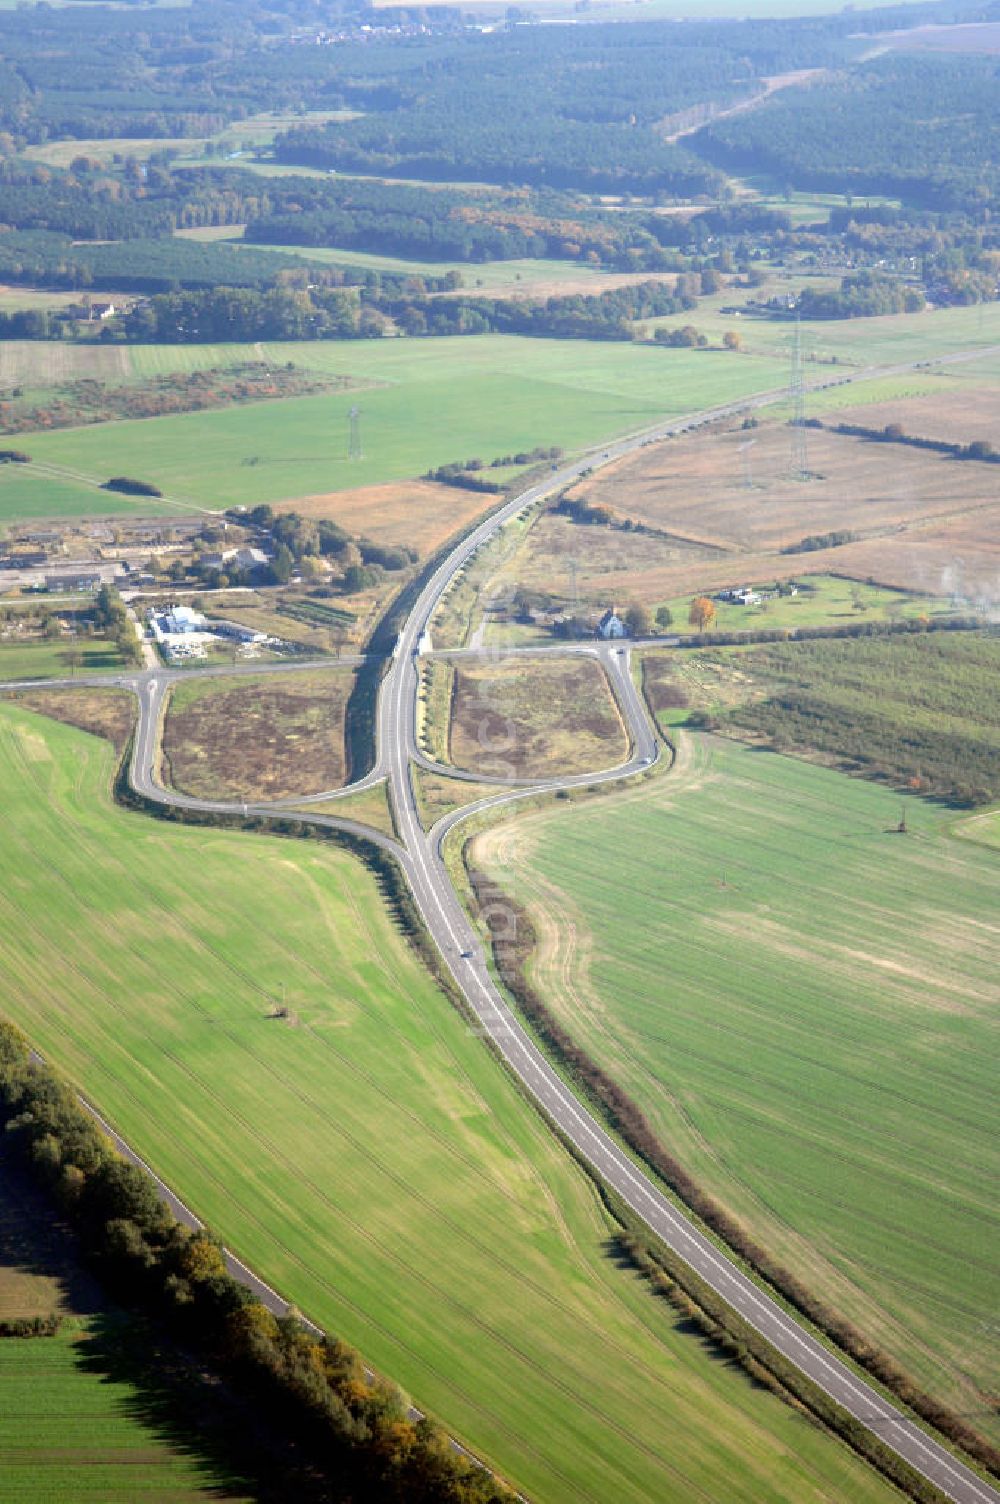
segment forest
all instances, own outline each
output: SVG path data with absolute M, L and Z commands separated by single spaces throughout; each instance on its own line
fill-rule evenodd
M 165 292 L 178 287 L 209 288 L 222 284 L 258 288 L 273 285 L 282 269 L 305 264 L 293 254 L 285 255 L 249 248 L 245 251 L 230 246 L 177 239 L 131 240 L 101 244 L 77 244 L 68 235 L 42 230 L 0 233 L 0 281 L 38 286 L 147 293 Z
M 720 166 L 769 172 L 797 188 L 903 196 L 908 202 L 931 208 L 982 210 L 996 195 L 1000 181 L 1000 80 L 994 58 L 965 55 L 926 56 L 890 53 L 799 90 L 781 92 L 756 110 L 713 122 L 700 131 L 695 146 Z

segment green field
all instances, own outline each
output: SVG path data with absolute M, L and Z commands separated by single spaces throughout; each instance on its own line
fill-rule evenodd
M 218 1232 L 305 1312 L 329 1325 L 495 1462 L 534 1501 L 771 1501 L 888 1500 L 891 1492 L 826 1435 L 707 1353 L 606 1249 L 610 1223 L 593 1190 L 428 976 L 385 912 L 378 886 L 354 859 L 333 848 L 160 823 L 113 807 L 107 791 L 113 764 L 107 744 L 14 707 L 0 706 L 0 768 L 6 799 L 0 831 L 0 904 L 6 939 L 0 955 L 0 986 L 10 1012 L 51 1060 L 62 1066 Z M 270 1016 L 283 1000 L 292 1018 Z
M 842 626 L 852 623 L 882 622 L 923 616 L 953 616 L 954 609 L 949 602 L 934 596 L 921 596 L 834 575 L 807 574 L 809 553 L 795 556 L 802 564 L 799 593 L 747 606 L 712 600 L 716 610 L 715 618 L 706 630 L 713 632 L 744 632 L 801 629 L 824 625 Z M 674 616 L 669 634 L 689 635 L 698 630 L 688 619 L 693 597 L 686 595 L 666 602 Z M 754 588 L 773 586 L 773 581 L 749 580 Z
M 173 1451 L 137 1415 L 138 1396 L 132 1386 L 88 1364 L 87 1348 L 92 1321 L 76 1330 L 66 1329 L 52 1338 L 0 1339 L 0 1388 L 4 1397 L 0 1418 L 0 1489 L 5 1504 L 62 1504 L 69 1499 L 95 1500 L 100 1504 L 184 1504 L 236 1496 L 217 1491 L 214 1478 L 180 1447 Z
M 140 511 L 139 499 L 112 492 L 100 491 L 85 483 L 51 477 L 42 471 L 21 464 L 15 465 L 0 466 L 0 530 L 9 522 L 20 519 L 70 517 Z M 106 479 L 113 472 L 109 471 L 97 479 Z M 148 498 L 143 505 L 149 510 Z
M 122 658 L 114 644 L 104 639 L 78 637 L 71 640 L 48 641 L 43 639 L 26 641 L 0 640 L 0 681 L 31 679 L 66 678 L 94 673 L 119 671 L 124 667 Z M 79 663 L 68 661 L 66 655 L 72 649 L 81 655 Z
M 566 449 L 582 448 L 666 417 L 782 385 L 787 379 L 791 333 L 787 324 L 735 320 L 747 346 L 742 353 L 678 350 L 614 343 L 528 339 L 506 336 L 288 343 L 253 346 L 256 357 L 350 378 L 367 390 L 23 436 L 11 444 L 62 470 L 50 484 L 42 475 L 0 477 L 0 518 L 135 509 L 128 499 L 92 493 L 86 483 L 129 472 L 159 484 L 172 502 L 211 507 L 264 502 L 408 478 L 446 462 L 556 444 Z M 850 365 L 925 360 L 966 348 L 988 351 L 1000 343 L 1000 304 L 908 316 L 803 325 L 805 356 Z M 122 361 L 122 375 L 148 376 L 239 364 L 247 358 L 247 345 L 141 346 L 99 353 Z M 809 399 L 809 410 L 937 390 L 945 380 L 995 381 L 1000 361 L 990 353 L 944 377 L 925 371 Z M 348 411 L 361 406 L 364 460 L 347 461 Z M 697 325 L 718 339 L 735 322 L 711 310 L 717 299 L 698 311 Z M 807 379 L 836 373 L 835 366 L 807 364 Z M 29 351 L 35 366 L 48 346 Z
M 606 272 L 577 261 L 527 258 L 469 263 L 454 261 L 418 261 L 348 249 L 312 246 L 274 246 L 267 244 L 266 249 L 286 252 L 311 261 L 409 276 L 442 276 L 452 270 L 460 271 L 466 288 L 471 290 L 479 286 L 522 285 L 568 280 L 579 282 Z M 174 232 L 179 238 L 240 245 L 243 235 L 244 226 L 206 226 Z
M 841 320 L 803 320 L 800 325 L 805 382 L 836 376 L 836 364 L 852 367 L 930 360 L 959 349 L 989 348 L 1000 343 L 1000 302 L 982 305 L 931 310 L 921 313 Z M 792 322 L 721 314 L 722 306 L 739 306 L 750 296 L 746 291 L 729 288 L 722 294 L 704 300 L 690 313 L 644 321 L 650 327 L 678 327 L 689 323 L 718 343 L 726 331 L 736 331 L 743 341 L 745 357 L 790 358 L 794 337 Z M 755 297 L 799 289 L 805 285 L 821 285 L 813 278 L 777 277 Z
M 168 495 L 214 507 L 261 502 L 415 476 L 436 465 L 477 455 L 486 459 L 541 445 L 574 449 L 643 426 L 663 415 L 688 411 L 781 382 L 781 366 L 715 352 L 667 351 L 645 347 L 487 336 L 464 338 L 265 346 L 266 358 L 351 376 L 375 388 L 243 407 L 30 435 L 32 456 L 99 479 L 122 472 L 156 483 Z M 245 358 L 246 346 L 140 347 L 132 352 L 135 370 L 144 375 L 172 368 L 224 364 Z M 348 412 L 356 404 L 361 406 L 364 460 L 347 460 Z
M 526 818 L 486 839 L 500 875 L 517 871 L 517 897 L 537 913 L 544 945 L 534 978 L 572 1032 L 643 1106 L 672 1152 L 785 1262 L 973 1422 L 998 1434 L 984 1397 L 996 1379 L 983 1318 L 1000 1307 L 996 1250 L 1000 1224 L 990 1184 L 1000 1167 L 995 1090 L 997 980 L 1000 975 L 1000 855 L 948 835 L 948 813 L 911 797 L 906 803 L 909 835 L 895 834 L 901 798 L 883 788 L 773 754 L 682 735 L 680 770 L 622 798 Z
M 1000 851 L 1000 809 L 993 809 L 957 822 L 953 829 L 954 834 L 963 838 L 977 842 Z

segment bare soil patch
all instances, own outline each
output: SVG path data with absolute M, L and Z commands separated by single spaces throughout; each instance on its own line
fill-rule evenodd
M 124 690 L 82 687 L 56 690 L 37 689 L 21 692 L 15 698 L 30 709 L 110 741 L 119 755 L 124 751 L 134 723 L 135 704 L 132 696 Z
M 423 559 L 431 554 L 456 532 L 497 504 L 498 497 L 421 480 L 374 485 L 338 492 L 295 498 L 276 504 L 277 512 L 293 510 L 303 516 L 331 519 L 355 536 L 364 536 L 389 545 L 406 545 L 417 549 Z
M 345 775 L 344 715 L 354 676 L 348 669 L 240 678 L 221 678 L 183 684 L 172 693 L 164 726 L 162 746 L 166 778 L 178 790 L 198 797 L 232 799 L 281 798 L 320 792 L 342 786 Z
M 494 777 L 543 777 L 596 771 L 625 760 L 628 742 L 618 709 L 600 665 L 590 659 L 576 662 L 555 660 L 470 666 L 463 664 L 456 668 L 451 727 L 451 754 L 455 766 Z
M 933 393 L 839 409 L 829 414 L 824 421 L 853 423 L 875 428 L 898 422 L 907 435 L 949 442 L 968 443 L 978 439 L 994 441 L 997 428 L 997 412 L 1000 395 L 995 387 L 973 385 L 971 379 L 955 379 L 952 389 L 939 389 Z M 900 452 L 894 447 L 889 453 Z

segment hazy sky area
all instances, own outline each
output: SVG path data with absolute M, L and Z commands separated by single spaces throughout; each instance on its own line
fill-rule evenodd
M 786 16 L 800 16 L 831 13 L 847 10 L 868 10 L 898 4 L 900 0 L 860 0 L 850 5 L 844 5 L 841 0 L 648 0 L 635 6 L 643 15 L 697 19 Z
M 829 14 L 847 10 L 862 11 L 898 5 L 901 0 L 855 0 L 854 4 L 844 6 L 843 0 L 591 0 L 590 10 L 580 19 L 644 19 L 697 19 L 783 17 Z M 572 0 L 522 0 L 523 7 L 542 17 L 567 15 L 567 19 L 577 19 L 572 10 Z M 463 0 L 463 9 L 475 10 L 479 4 L 485 9 L 493 0 Z M 394 4 L 396 0 L 375 0 L 376 4 Z M 451 3 L 451 0 L 426 0 L 426 3 Z M 930 0 L 915 0 L 915 3 L 930 3 Z

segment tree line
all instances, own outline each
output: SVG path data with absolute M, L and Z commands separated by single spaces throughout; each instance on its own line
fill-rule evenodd
M 846 422 L 830 424 L 814 418 L 807 420 L 806 426 L 814 428 L 827 428 L 831 431 L 848 436 L 858 437 L 875 443 L 898 444 L 940 454 L 958 460 L 993 464 L 1000 463 L 1000 453 L 990 440 L 980 439 L 964 442 L 935 439 L 906 433 L 901 424 L 894 422 L 878 427 Z
M 995 199 L 1000 183 L 1000 82 L 993 60 L 988 57 L 889 53 L 872 59 L 830 79 L 782 92 L 753 111 L 714 121 L 698 134 L 697 146 L 712 160 L 728 166 L 767 170 L 800 188 L 896 196 L 931 209 L 967 208 L 978 214 Z
M 661 282 L 649 281 L 592 295 L 574 294 L 540 301 L 463 296 L 446 298 L 397 293 L 398 285 L 383 283 L 356 289 L 313 288 L 305 291 L 280 286 L 263 291 L 223 286 L 208 290 L 155 295 L 108 325 L 102 332 L 102 339 L 160 343 L 249 342 L 380 338 L 393 327 L 410 337 L 472 335 L 492 332 L 556 338 L 631 340 L 636 338 L 635 320 L 676 313 L 695 307 L 695 299 Z
M 798 295 L 795 312 L 805 319 L 845 319 L 917 312 L 926 305 L 922 290 L 870 269 L 865 269 L 843 277 L 839 289 L 818 289 L 806 286 Z
M 99 589 L 92 613 L 92 620 L 97 631 L 113 641 L 125 664 L 135 666 L 142 663 L 141 645 L 133 624 L 129 619 L 125 605 L 117 591 L 110 585 L 104 584 Z

